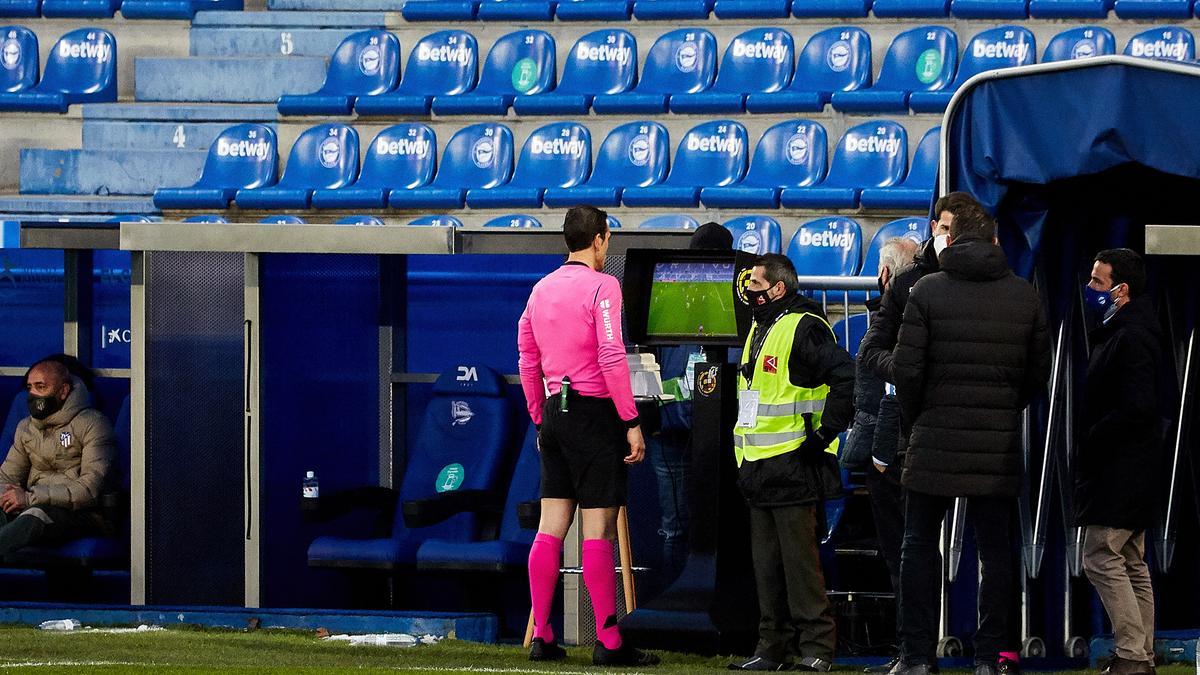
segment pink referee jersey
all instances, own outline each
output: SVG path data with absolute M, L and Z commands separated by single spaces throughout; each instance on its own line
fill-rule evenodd
M 542 424 L 542 408 L 546 397 L 542 382 L 545 377 L 551 395 L 559 393 L 563 376 L 569 377 L 571 390 L 583 396 L 612 399 L 622 420 L 629 422 L 637 419 L 621 326 L 621 286 L 613 276 L 599 272 L 582 263 L 568 262 L 539 281 L 534 287 L 518 325 L 519 370 L 528 409 L 534 424 Z

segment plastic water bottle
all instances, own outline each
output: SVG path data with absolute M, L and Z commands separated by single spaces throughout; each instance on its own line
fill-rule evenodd
M 315 471 L 308 470 L 303 481 L 302 496 L 306 499 L 317 499 L 319 496 L 319 486 Z
M 39 628 L 43 630 L 70 631 L 81 628 L 81 622 L 75 619 L 61 619 L 59 620 L 50 620 L 40 623 Z

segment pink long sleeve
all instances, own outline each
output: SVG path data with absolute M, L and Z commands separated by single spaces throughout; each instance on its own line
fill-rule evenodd
M 541 354 L 535 338 L 530 317 L 530 308 L 528 304 L 519 320 L 518 329 L 519 374 L 529 413 L 534 424 L 538 425 L 542 424 L 542 408 L 545 398 L 545 392 L 541 362 Z
M 593 309 L 597 344 L 597 361 L 608 392 L 613 401 L 622 420 L 629 421 L 638 416 L 632 392 L 631 380 L 621 326 L 622 299 L 620 286 L 614 277 L 608 276 L 602 283 Z

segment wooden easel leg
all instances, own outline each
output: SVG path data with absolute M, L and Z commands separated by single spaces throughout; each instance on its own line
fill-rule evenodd
M 632 567 L 633 568 L 627 511 L 626 507 L 622 506 L 618 513 L 617 525 L 618 543 L 622 578 L 626 609 L 626 614 L 632 613 L 636 608 L 636 590 Z

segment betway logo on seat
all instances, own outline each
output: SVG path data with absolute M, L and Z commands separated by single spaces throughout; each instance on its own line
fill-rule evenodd
M 714 135 L 705 137 L 689 133 L 686 146 L 689 151 L 698 151 L 722 154 L 737 155 L 742 151 L 742 139 L 735 137 L 725 137 Z
M 628 47 L 607 45 L 592 46 L 581 44 L 576 47 L 576 59 L 597 62 L 606 62 L 613 61 L 623 66 L 629 63 L 632 57 L 632 49 Z
M 1173 42 L 1165 42 L 1161 40 L 1156 40 L 1152 42 L 1135 42 L 1130 45 L 1130 55 L 1136 57 L 1165 58 L 1175 60 L 1184 60 L 1186 56 L 1186 48 L 1183 43 Z
M 830 231 L 820 231 L 816 232 L 801 229 L 798 236 L 800 246 L 827 247 L 833 247 L 847 249 L 853 245 L 853 238 L 850 233 L 846 232 Z
M 108 61 L 112 55 L 112 45 L 107 43 L 77 42 L 72 43 L 64 41 L 59 41 L 57 50 L 59 58 L 87 59 L 102 63 Z
M 535 155 L 567 155 L 575 157 L 582 157 L 585 149 L 585 142 L 579 139 L 573 139 L 555 138 L 551 140 L 546 140 L 536 137 L 531 140 L 530 147 L 531 153 Z
M 872 136 L 852 137 L 848 138 L 846 142 L 846 148 L 848 152 L 871 153 L 889 155 L 894 155 L 900 150 L 900 139 L 893 137 L 883 137 L 871 135 Z
M 375 146 L 375 152 L 379 155 L 388 155 L 407 156 L 426 157 L 430 151 L 431 141 L 424 139 L 405 139 L 396 140 L 377 139 Z
M 462 45 L 456 47 L 452 47 L 448 45 L 442 45 L 438 47 L 431 47 L 425 44 L 419 44 L 417 56 L 419 61 L 446 62 L 454 62 L 465 65 L 470 61 L 470 50 Z
M 233 141 L 220 137 L 217 144 L 217 154 L 221 157 L 249 157 L 263 160 L 267 159 L 269 152 L 269 144 L 263 140 L 252 141 L 246 140 Z
M 986 43 L 979 41 L 973 42 L 972 54 L 974 58 L 1005 59 L 1005 60 L 1022 61 L 1026 59 L 1029 49 L 1029 43 L 1011 43 L 1001 40 L 996 42 Z
M 772 60 L 778 63 L 782 63 L 788 55 L 788 48 L 782 44 L 763 42 L 750 43 L 746 42 L 736 42 L 733 46 L 733 57 L 767 60 Z

